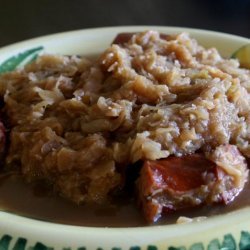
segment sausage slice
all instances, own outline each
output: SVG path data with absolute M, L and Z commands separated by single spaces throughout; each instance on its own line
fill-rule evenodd
M 139 204 L 141 205 L 145 218 L 149 222 L 155 222 L 164 214 L 181 209 L 199 206 L 203 204 L 208 204 L 219 203 L 226 204 L 233 200 L 239 193 L 242 189 L 247 179 L 247 177 L 242 178 L 243 185 L 239 186 L 232 175 L 226 172 L 225 169 L 208 159 L 202 154 L 193 154 L 180 157 L 172 156 L 166 159 L 154 161 L 145 161 L 140 173 L 140 176 L 137 182 L 137 189 Z M 236 155 L 235 145 L 230 147 L 225 147 L 225 151 L 229 154 L 231 153 L 234 157 L 238 157 L 238 161 L 241 165 L 242 176 L 246 176 L 248 172 L 246 162 L 238 150 Z

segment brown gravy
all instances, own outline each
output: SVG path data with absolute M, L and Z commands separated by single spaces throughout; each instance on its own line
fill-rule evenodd
M 115 205 L 107 205 L 106 207 L 85 205 L 78 206 L 57 196 L 53 195 L 51 191 L 43 185 L 39 184 L 34 185 L 25 183 L 19 175 L 9 175 L 0 178 L 0 210 L 9 212 L 23 216 L 40 220 L 64 224 L 83 226 L 108 227 L 128 227 L 145 226 L 147 225 L 137 209 L 133 201 L 129 201 L 127 198 Z M 179 216 L 195 217 L 198 216 L 211 216 L 229 212 L 250 205 L 250 182 L 248 182 L 245 188 L 235 201 L 226 206 L 218 205 L 211 207 L 205 206 L 193 209 L 186 210 L 176 213 L 168 215 L 161 219 L 154 225 L 175 223 Z

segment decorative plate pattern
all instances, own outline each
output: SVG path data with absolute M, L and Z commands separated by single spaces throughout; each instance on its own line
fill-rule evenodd
M 230 234 L 225 235 L 223 241 L 220 243 L 219 239 L 214 239 L 210 241 L 206 248 L 203 243 L 194 243 L 191 247 L 187 249 L 187 248 L 183 246 L 179 247 L 171 246 L 165 249 L 172 250 L 206 250 L 204 249 L 211 250 L 250 250 L 250 233 L 242 230 L 241 235 L 240 241 L 237 245 L 235 238 Z M 28 240 L 24 238 L 20 238 L 14 239 L 9 235 L 3 235 L 0 241 L 0 250 L 26 250 L 24 249 L 33 250 L 54 250 L 54 248 L 50 246 L 47 246 L 40 242 L 38 242 L 33 246 L 28 246 Z M 158 250 L 157 246 L 149 245 L 146 250 Z M 128 250 L 141 250 L 141 247 L 137 246 L 133 246 Z M 77 248 L 77 250 L 88 250 L 88 248 L 84 246 Z M 118 247 L 114 247 L 109 250 L 121 250 L 123 249 Z M 66 247 L 61 250 L 71 250 L 71 248 Z M 10 244 L 14 242 L 14 246 L 10 249 Z M 95 250 L 102 250 L 102 248 L 98 248 Z
M 0 66 L 0 74 L 14 70 L 18 68 L 19 66 L 24 65 L 31 62 L 35 60 L 40 52 L 44 49 L 43 46 L 38 46 L 40 47 L 33 48 L 20 53 L 9 58 L 3 62 Z

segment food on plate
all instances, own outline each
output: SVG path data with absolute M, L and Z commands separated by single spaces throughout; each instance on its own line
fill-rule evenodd
M 215 48 L 205 49 L 186 33 L 174 35 L 163 35 L 153 30 L 139 33 L 120 34 L 109 47 L 95 61 L 78 56 L 42 55 L 33 62 L 23 68 L 0 76 L 0 94 L 4 102 L 2 112 L 6 118 L 7 141 L 3 128 L 2 146 L 5 157 L 3 161 L 4 171 L 19 171 L 27 182 L 45 181 L 59 195 L 78 204 L 101 204 L 114 203 L 118 195 L 130 189 L 145 217 L 148 222 L 155 222 L 162 216 L 174 211 L 210 204 L 229 204 L 243 190 L 248 178 L 247 160 L 250 156 L 250 71 L 240 67 L 237 59 L 224 59 Z
M 243 188 L 243 184 L 247 178 L 247 164 L 236 147 L 231 145 L 223 145 L 216 148 L 212 156 L 211 160 L 207 159 L 201 154 L 193 154 L 180 157 L 173 157 L 171 156 L 166 159 L 155 161 L 145 161 L 143 168 L 142 166 L 141 174 L 138 180 L 138 188 L 139 200 L 142 206 L 145 218 L 149 221 L 156 221 L 162 214 L 190 207 L 199 206 L 203 204 L 223 203 L 226 204 L 233 200 Z M 225 168 L 230 167 L 238 169 L 243 174 L 240 178 L 239 182 L 239 186 L 235 185 L 234 180 L 231 175 L 223 170 L 223 165 Z M 222 165 L 216 165 L 217 160 Z
M 6 130 L 4 125 L 2 121 L 1 120 L 0 118 L 0 161 L 4 161 L 3 160 L 5 154 L 6 146 L 5 147 L 6 143 Z
M 232 58 L 235 58 L 239 60 L 240 61 L 240 65 L 243 67 L 250 69 L 250 44 L 249 44 L 247 45 L 246 45 L 237 50 L 234 54 L 233 52 Z

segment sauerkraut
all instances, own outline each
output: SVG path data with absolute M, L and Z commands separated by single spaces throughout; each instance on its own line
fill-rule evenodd
M 0 94 L 4 101 L 3 113 L 7 114 L 10 134 L 5 164 L 5 169 L 18 169 L 27 181 L 46 180 L 60 195 L 77 203 L 106 203 L 115 191 L 123 187 L 126 167 L 139 161 L 153 161 L 172 156 L 180 157 L 200 152 L 220 167 L 234 182 L 236 187 L 243 188 L 248 175 L 244 157 L 250 157 L 250 71 L 239 67 L 239 62 L 235 59 L 224 59 L 215 48 L 204 48 L 186 33 L 164 36 L 155 31 L 148 31 L 132 35 L 126 42 L 112 44 L 94 61 L 79 56 L 41 55 L 35 61 L 21 69 L 0 76 Z M 220 154 L 221 145 L 232 145 L 241 152 L 239 160 Z

